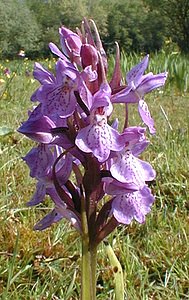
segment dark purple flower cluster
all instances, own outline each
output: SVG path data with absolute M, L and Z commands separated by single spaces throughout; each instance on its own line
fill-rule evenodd
M 34 67 L 34 78 L 40 82 L 40 86 L 31 97 L 31 101 L 37 102 L 37 106 L 29 114 L 28 120 L 21 125 L 18 131 L 39 143 L 24 158 L 30 169 L 30 175 L 37 179 L 36 190 L 28 205 L 36 205 L 43 201 L 46 195 L 50 196 L 54 203 L 54 208 L 51 212 L 35 225 L 35 229 L 44 229 L 63 218 L 69 219 L 77 230 L 81 231 L 81 206 L 83 200 L 86 211 L 90 237 L 98 243 L 114 229 L 119 224 L 128 224 L 134 219 L 141 223 L 145 221 L 145 215 L 149 212 L 154 199 L 146 183 L 155 179 L 155 172 L 150 164 L 140 159 L 139 155 L 145 150 L 149 143 L 145 136 L 146 128 L 140 127 L 128 127 L 128 116 L 125 112 L 125 125 L 122 132 L 118 132 L 118 121 L 109 122 L 115 105 L 121 102 L 126 113 L 128 103 L 137 103 L 139 113 L 143 122 L 149 129 L 150 133 L 155 134 L 154 122 L 144 99 L 144 95 L 155 89 L 164 85 L 168 73 L 155 74 L 151 73 L 143 75 L 148 65 L 149 56 L 145 56 L 143 60 L 126 74 L 126 85 L 122 84 L 122 78 L 120 68 L 119 48 L 116 43 L 117 50 L 115 66 L 112 78 L 109 83 L 106 76 L 108 69 L 107 57 L 102 45 L 95 23 L 91 21 L 83 20 L 82 28 L 75 33 L 63 26 L 59 30 L 62 52 L 51 42 L 49 46 L 52 52 L 58 57 L 53 74 L 37 62 Z

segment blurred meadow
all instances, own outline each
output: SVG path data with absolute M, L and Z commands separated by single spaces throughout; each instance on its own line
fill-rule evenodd
M 189 177 L 189 58 L 176 52 L 168 53 L 162 51 L 151 56 L 148 71 L 159 73 L 165 70 L 169 72 L 168 80 L 165 87 L 152 93 L 145 98 L 154 117 L 157 130 L 156 136 L 150 136 L 151 144 L 144 154 L 145 159 L 151 163 L 157 172 L 157 179 L 150 185 L 156 196 L 156 201 L 152 208 L 152 212 L 147 216 L 145 224 L 141 225 L 133 221 L 130 226 L 120 226 L 108 239 L 121 263 L 124 272 L 125 292 L 125 299 L 132 300 L 163 300 L 189 299 L 189 187 L 188 183 Z M 80 292 L 80 241 L 79 236 L 65 220 L 42 232 L 33 232 L 33 226 L 51 208 L 51 203 L 48 199 L 36 208 L 27 208 L 26 203 L 31 197 L 35 189 L 35 181 L 30 178 L 28 169 L 22 159 L 32 146 L 32 142 L 15 131 L 27 117 L 27 111 L 33 107 L 29 97 L 39 84 L 32 77 L 33 62 L 24 57 L 17 60 L 11 61 L 5 60 L 0 62 L 0 173 L 1 177 L 0 186 L 1 193 L 0 206 L 0 299 L 29 300 L 79 300 Z M 114 300 L 114 292 L 113 271 L 107 258 L 105 244 L 99 245 L 97 300 Z M 122 53 L 122 69 L 124 74 L 142 58 L 137 55 L 128 55 Z M 130 116 L 130 125 L 137 124 L 142 125 L 137 115 L 137 106 L 130 106 L 129 110 Z M 45 59 L 42 64 L 52 70 L 54 63 L 54 59 Z M 122 105 L 117 105 L 113 117 L 120 116 L 124 111 Z M 110 59 L 110 74 L 113 68 L 113 55 Z

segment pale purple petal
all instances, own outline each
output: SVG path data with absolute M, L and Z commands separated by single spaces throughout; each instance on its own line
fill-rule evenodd
M 53 142 L 54 138 L 54 137 L 51 132 L 51 129 L 55 127 L 55 125 L 53 121 L 46 116 L 42 116 L 42 117 L 38 119 L 30 118 L 19 127 L 18 132 L 19 132 L 34 140 L 35 141 L 46 144 Z
M 57 165 L 56 166 L 56 175 L 58 182 L 62 185 L 66 183 L 66 182 L 69 178 L 72 170 L 72 166 L 73 158 L 71 154 L 69 153 L 67 153 L 67 155 L 61 159 L 59 161 Z
M 155 199 L 151 193 L 149 188 L 146 185 L 143 189 L 138 191 L 117 196 L 113 199 L 112 206 L 112 212 L 114 216 L 117 220 L 119 222 L 127 225 L 131 223 L 132 219 L 134 219 L 140 223 L 143 223 L 145 220 L 145 215 L 150 212 L 150 208 Z
M 63 27 L 59 28 L 60 37 L 60 41 L 63 53 L 68 57 L 70 58 L 70 60 L 75 62 L 79 64 L 81 63 L 80 54 L 82 43 L 80 38 L 77 34 L 70 30 L 62 26 Z
M 146 128 L 134 126 L 130 127 L 127 127 L 121 135 L 120 139 L 121 138 L 125 142 L 126 146 L 128 149 L 132 149 L 134 146 L 136 144 L 143 141 L 144 140 L 146 140 L 145 134 L 146 132 Z
M 96 70 L 92 70 L 92 66 L 91 65 L 86 67 L 85 68 L 81 73 L 81 78 L 82 76 L 83 80 L 91 82 L 95 81 L 98 77 L 97 71 Z
M 107 193 L 109 195 L 120 195 L 131 192 L 135 191 L 139 189 L 139 187 L 133 183 L 124 183 L 120 182 L 115 179 L 107 180 L 105 177 L 103 180 L 104 184 L 105 183 L 104 187 L 105 193 Z
M 120 141 L 119 143 L 119 133 L 115 130 L 112 128 L 105 122 L 102 126 L 97 124 L 90 125 L 80 130 L 76 138 L 75 144 L 83 151 L 87 153 L 88 153 L 92 152 L 97 159 L 101 162 L 106 161 L 110 154 L 110 150 L 117 151 L 119 151 L 123 149 L 124 145 L 125 144 Z M 101 121 L 104 122 L 104 120 Z
M 84 152 L 88 153 L 92 153 L 97 157 L 99 161 L 105 161 L 108 157 L 110 153 L 110 148 L 109 150 L 106 146 L 106 138 L 109 138 L 104 130 L 99 126 L 94 124 L 95 125 L 90 125 L 80 130 L 76 138 L 75 144 Z
M 154 126 L 154 122 L 153 118 L 152 118 L 146 102 L 144 100 L 140 100 L 138 106 L 138 110 L 141 117 L 143 121 L 148 127 L 151 134 L 155 134 L 156 132 L 156 130 Z
M 135 92 L 132 91 L 132 87 L 130 86 L 128 86 L 119 92 L 111 96 L 111 102 L 114 103 L 134 103 L 138 102 L 138 97 L 135 93 Z
M 139 187 L 140 188 L 141 188 L 145 185 L 145 181 L 150 181 L 154 179 L 155 177 L 155 172 L 154 170 L 149 163 L 143 161 L 137 158 L 133 155 L 131 151 L 125 151 L 125 152 L 118 154 L 117 160 L 112 165 L 110 168 L 110 171 L 113 177 L 119 181 L 125 183 L 133 183 Z
M 50 42 L 49 45 L 49 47 L 52 53 L 56 55 L 62 59 L 66 61 L 68 61 L 67 57 L 64 55 L 54 43 Z
M 57 85 L 62 84 L 67 79 L 71 85 L 75 86 L 76 84 L 75 80 L 76 80 L 78 74 L 79 74 L 78 72 L 73 65 L 73 64 L 70 63 L 59 59 L 57 62 L 55 67 L 56 71 L 56 83 Z
M 57 222 L 61 220 L 64 217 L 59 213 L 58 213 L 56 209 L 54 209 L 48 214 L 34 226 L 34 230 L 43 230 L 51 226 L 52 224 Z
M 154 75 L 151 73 L 150 73 L 145 76 L 144 77 L 141 83 L 137 89 L 137 92 L 140 96 L 140 98 L 143 98 L 144 95 L 150 92 L 155 89 L 160 87 L 164 85 L 167 78 L 168 73 L 166 72 L 162 73 L 159 74 L 155 75 Z
M 113 110 L 113 108 L 112 104 L 110 100 L 111 93 L 111 89 L 108 83 L 103 83 L 102 85 L 101 83 L 100 89 L 94 94 L 93 99 L 93 103 L 91 109 L 91 110 L 95 110 L 96 108 L 103 107 L 105 112 L 106 112 L 106 116 L 110 116 Z
M 73 207 L 75 206 L 71 202 L 69 207 L 64 203 L 63 199 L 60 198 L 55 189 L 51 188 L 47 190 L 48 196 L 49 194 L 51 198 L 55 204 L 55 208 L 58 213 L 59 214 L 64 218 L 71 222 L 72 226 L 73 226 L 79 231 L 81 231 L 81 222 L 77 212 L 75 211 Z M 69 209 L 70 208 L 72 209 Z
M 140 84 L 142 77 L 148 65 L 149 57 L 149 55 L 146 55 L 143 60 L 129 71 L 126 76 L 126 80 L 129 86 L 130 85 L 134 85 L 136 87 Z
M 135 156 L 137 156 L 141 154 L 147 147 L 150 143 L 148 140 L 144 140 L 144 141 L 137 143 L 133 146 L 132 150 L 132 154 Z
M 58 116 L 64 118 L 65 118 L 73 114 L 76 104 L 76 99 L 74 93 L 72 89 L 72 86 L 69 85 L 70 81 L 65 78 L 63 81 L 62 85 L 57 86 L 57 85 L 43 85 L 38 93 L 38 98 L 41 103 L 42 101 L 42 113 L 48 116 Z
M 36 190 L 34 194 L 30 200 L 30 201 L 27 202 L 27 206 L 34 206 L 42 202 L 43 202 L 44 199 L 46 194 L 46 184 L 45 184 L 41 181 L 39 181 L 36 186 Z
M 79 218 L 73 211 L 66 209 L 62 206 L 56 206 L 56 208 L 57 212 L 65 218 L 70 222 L 71 222 L 72 226 L 77 230 L 80 232 L 81 232 L 81 222 Z
M 52 167 L 53 159 L 53 155 L 51 151 L 49 149 L 47 145 L 40 144 L 37 148 L 32 148 L 28 153 L 23 159 L 26 162 L 30 169 L 30 176 L 33 177 L 38 178 L 42 178 L 48 175 Z
M 55 82 L 55 78 L 53 74 L 46 69 L 39 63 L 36 62 L 34 66 L 34 70 L 33 72 L 34 78 L 38 80 L 41 84 L 51 83 Z
M 81 83 L 78 88 L 79 92 L 79 94 L 82 100 L 89 110 L 91 110 L 93 99 L 92 95 L 90 91 L 87 87 L 84 81 L 81 81 Z

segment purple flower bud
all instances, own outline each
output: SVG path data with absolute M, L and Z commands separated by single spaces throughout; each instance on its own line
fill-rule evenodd
M 98 60 L 98 53 L 96 49 L 92 45 L 88 44 L 83 44 L 81 48 L 81 59 L 83 68 L 84 68 L 91 65 L 94 68 L 96 68 L 99 58 Z
M 71 62 L 75 62 L 78 64 L 80 64 L 80 52 L 82 44 L 82 43 L 79 36 L 75 33 L 68 29 L 64 27 L 61 27 L 59 30 L 61 47 L 64 54 L 66 56 L 70 58 Z

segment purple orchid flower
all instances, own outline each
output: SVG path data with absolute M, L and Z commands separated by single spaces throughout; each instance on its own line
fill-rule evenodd
M 119 181 L 125 183 L 133 183 L 140 188 L 144 186 L 146 181 L 150 181 L 154 179 L 156 175 L 154 170 L 149 163 L 143 161 L 134 156 L 130 150 L 124 150 L 117 154 L 117 157 L 115 161 L 112 165 L 110 169 L 110 171 L 113 177 Z
M 80 217 L 77 211 L 75 209 L 73 204 L 73 206 L 71 205 L 68 206 L 65 202 L 61 201 L 64 199 L 61 199 L 54 188 L 52 188 L 47 190 L 48 195 L 50 196 L 53 201 L 54 202 L 56 211 L 61 214 L 64 218 L 68 219 L 76 229 L 80 231 L 81 229 L 81 222 Z
M 38 179 L 48 176 L 49 173 L 52 167 L 53 161 L 53 155 L 51 151 L 50 150 L 49 146 L 44 144 L 40 144 L 38 147 L 34 148 L 32 148 L 29 152 L 23 159 L 26 162 L 30 169 L 30 176 Z
M 62 50 L 62 53 L 59 49 L 53 42 L 49 43 L 49 47 L 52 53 L 56 55 L 65 61 L 69 61 L 69 60 L 73 63 L 75 63 L 79 65 L 81 65 L 80 51 L 81 49 L 82 43 L 80 38 L 77 34 L 63 26 L 60 29 L 59 27 L 60 42 Z
M 50 83 L 44 83 L 38 90 L 36 94 L 38 101 L 42 103 L 42 113 L 47 116 L 55 116 L 65 118 L 73 114 L 76 106 L 76 99 L 74 93 L 75 89 L 76 91 L 77 79 L 76 70 L 69 68 L 62 60 L 58 60 L 56 67 L 56 77 L 54 81 Z
M 92 153 L 97 158 L 99 162 L 103 162 L 107 160 L 110 154 L 110 151 L 119 151 L 123 149 L 124 145 L 123 141 L 121 141 L 119 132 L 107 124 L 107 116 L 112 112 L 112 106 L 110 100 L 110 90 L 107 85 L 103 84 L 98 92 L 93 96 L 92 112 L 90 117 L 91 119 L 90 125 L 85 127 L 80 130 L 76 138 L 75 143 L 79 149 L 86 153 Z
M 58 118 L 57 117 L 53 118 L 53 117 L 49 118 L 48 116 L 43 115 L 42 110 L 42 104 L 40 104 L 36 107 L 35 107 L 33 111 L 29 111 L 29 117 L 27 121 L 23 122 L 23 124 L 18 128 L 18 132 L 19 132 L 25 135 L 35 141 L 38 142 L 45 144 L 53 143 L 57 137 L 57 134 L 53 133 L 54 132 L 56 127 L 68 128 L 67 127 L 67 123 L 66 119 Z M 65 141 L 65 139 L 61 133 L 61 137 L 62 143 L 64 139 Z
M 49 118 L 45 116 L 43 116 L 40 118 L 35 120 L 33 119 L 29 119 L 25 122 L 19 127 L 18 132 L 19 132 L 25 135 L 35 141 L 40 142 L 46 144 L 53 142 L 54 138 L 54 137 L 51 132 L 52 128 L 56 127 L 55 123 Z
M 52 172 L 53 165 L 60 153 L 62 153 L 62 149 L 57 146 L 50 146 L 41 144 L 37 147 L 32 149 L 23 159 L 26 162 L 30 169 L 30 176 L 35 177 L 38 181 L 34 195 L 28 203 L 29 207 L 30 206 L 36 205 L 43 201 L 46 194 L 46 189 L 50 187 L 54 187 L 54 180 Z M 56 167 L 56 177 L 62 187 L 67 181 L 71 173 L 72 169 L 72 164 L 73 158 L 71 154 L 68 152 L 66 156 L 61 158 Z M 54 153 L 52 152 L 54 149 Z
M 39 143 L 23 158 L 30 170 L 30 176 L 37 181 L 35 193 L 27 204 L 33 206 L 43 202 L 46 196 L 50 197 L 54 206 L 45 217 L 34 226 L 35 230 L 42 230 L 64 218 L 70 221 L 73 226 L 83 235 L 84 226 L 80 224 L 86 219 L 88 231 L 88 249 L 92 249 L 120 224 L 130 224 L 133 219 L 143 224 L 146 214 L 150 211 L 154 198 L 147 186 L 148 182 L 154 180 L 156 174 L 152 166 L 138 157 L 145 150 L 149 143 L 145 135 L 147 129 L 139 126 L 128 127 L 128 109 L 126 115 L 122 134 L 118 130 L 118 118 L 110 127 L 111 117 L 115 103 L 123 103 L 127 106 L 131 103 L 137 103 L 139 113 L 143 121 L 148 126 L 150 133 L 155 134 L 154 122 L 144 99 L 145 95 L 155 89 L 164 85 L 167 77 L 167 73 L 154 74 L 145 72 L 148 66 L 149 56 L 145 56 L 143 60 L 126 74 L 127 87 L 122 84 L 119 47 L 116 43 L 116 61 L 112 77 L 108 85 L 107 80 L 107 59 L 95 22 L 84 19 L 82 26 L 82 30 L 75 33 L 64 27 L 59 28 L 61 51 L 54 43 L 49 44 L 51 51 L 59 57 L 55 65 L 55 73 L 51 72 L 38 63 L 35 64 L 33 75 L 40 85 L 30 98 L 32 102 L 40 101 L 38 105 L 28 116 L 28 120 L 21 125 L 18 131 L 35 141 Z M 98 208 L 98 204 L 105 195 L 109 195 L 109 199 Z
M 112 95 L 111 101 L 114 103 L 138 103 L 138 107 L 139 113 L 143 121 L 149 128 L 151 134 L 155 134 L 154 121 L 150 114 L 148 107 L 146 103 L 143 99 L 144 95 L 150 92 L 155 89 L 160 87 L 164 85 L 167 77 L 167 72 L 162 73 L 155 75 L 151 72 L 145 75 L 143 75 L 148 65 L 149 57 L 148 54 L 142 61 L 128 72 L 126 76 L 126 80 L 128 85 L 127 87 L 116 94 Z
M 34 75 L 37 80 L 41 83 L 41 86 L 36 90 L 32 96 L 32 100 L 37 99 L 41 104 L 41 110 L 42 114 L 49 117 L 54 120 L 57 118 L 66 118 L 72 115 L 75 110 L 77 105 L 77 101 L 75 95 L 75 91 L 81 92 L 86 94 L 85 101 L 86 101 L 85 105 L 88 106 L 90 101 L 88 94 L 87 87 L 85 82 L 92 81 L 96 79 L 96 72 L 92 70 L 90 66 L 86 67 L 81 73 L 70 63 L 66 62 L 62 60 L 58 60 L 56 64 L 56 77 L 47 71 L 38 64 L 35 67 Z
M 70 58 L 71 62 L 75 62 L 78 64 L 80 64 L 80 52 L 82 44 L 80 37 L 77 34 L 63 26 L 60 29 L 59 27 L 60 41 L 63 53 L 68 57 Z
M 143 161 L 138 158 L 133 154 L 139 155 L 145 148 L 148 144 L 145 135 L 145 128 L 139 127 L 130 127 L 125 129 L 121 135 L 121 139 L 125 141 L 125 149 L 124 149 L 117 153 L 109 163 L 109 169 L 113 177 L 120 182 L 130 184 L 135 184 L 140 190 L 144 186 L 146 181 L 152 181 L 155 177 L 155 172 L 149 163 Z
M 71 224 L 77 231 L 81 232 L 81 223 L 77 216 L 65 206 L 62 205 L 62 207 L 56 207 L 48 214 L 45 217 L 35 224 L 34 229 L 35 230 L 40 230 L 40 231 L 44 230 L 49 227 L 53 224 L 58 222 L 62 219 L 64 218 L 68 220 Z
M 149 213 L 151 209 L 150 210 L 151 206 L 155 200 L 154 196 L 151 193 L 150 189 L 145 185 L 142 189 L 138 190 L 139 191 L 125 193 L 116 195 L 116 191 L 115 189 L 115 194 L 116 196 L 113 198 L 112 204 L 112 208 L 111 212 L 119 223 L 125 224 L 127 225 L 131 223 L 132 219 L 134 219 L 140 223 L 143 223 L 145 220 L 145 215 Z
M 41 85 L 54 83 L 55 82 L 55 78 L 53 74 L 46 69 L 40 64 L 36 62 L 34 65 L 34 69 L 33 74 L 34 78 L 37 80 L 41 83 Z M 36 102 L 38 100 L 37 97 L 38 89 L 32 94 L 31 99 L 31 101 Z
M 67 205 L 62 200 L 58 195 L 55 189 L 53 188 L 48 188 L 47 193 L 51 198 L 53 201 L 55 205 L 55 208 L 41 220 L 34 226 L 35 231 L 36 230 L 43 230 L 49 227 L 54 223 L 58 222 L 59 221 L 63 218 L 67 219 L 75 229 L 81 232 L 81 221 L 79 215 L 71 209 L 69 209 Z

